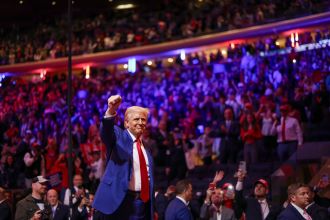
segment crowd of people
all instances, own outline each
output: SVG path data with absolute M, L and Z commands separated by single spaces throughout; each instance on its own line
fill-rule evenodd
M 75 75 L 73 81 L 72 123 L 73 127 L 73 155 L 68 154 L 68 112 L 66 100 L 67 88 L 66 76 L 62 74 L 50 76 L 36 83 L 25 77 L 14 77 L 5 79 L 0 94 L 1 153 L 0 184 L 9 189 L 31 187 L 43 195 L 47 192 L 40 188 L 46 180 L 36 176 L 48 176 L 53 187 L 60 191 L 68 187 L 67 170 L 67 159 L 73 156 L 75 180 L 77 185 L 84 185 L 89 191 L 80 192 L 77 187 L 78 194 L 93 195 L 103 173 L 106 156 L 99 132 L 100 121 L 107 109 L 107 100 L 111 94 L 120 94 L 124 100 L 117 112 L 118 118 L 124 118 L 124 110 L 131 105 L 145 106 L 150 109 L 149 125 L 147 131 L 143 135 L 144 145 L 151 148 L 156 166 L 164 167 L 169 183 L 186 178 L 187 170 L 200 165 L 210 165 L 215 163 L 234 164 L 243 159 L 250 164 L 278 159 L 285 162 L 303 142 L 304 127 L 309 124 L 321 123 L 329 112 L 330 54 L 329 46 L 307 51 L 261 56 L 259 52 L 265 48 L 265 42 L 255 42 L 255 44 L 230 45 L 228 49 L 228 57 L 224 58 L 221 53 L 211 54 L 208 59 L 202 54 L 190 54 L 185 61 L 179 60 L 170 67 L 157 66 L 150 70 L 142 69 L 134 74 L 126 72 L 109 72 L 103 69 L 95 69 L 87 81 L 83 75 Z M 77 216 L 90 200 L 81 195 L 77 206 Z M 316 42 L 329 36 L 325 32 L 310 36 L 310 41 Z M 70 192 L 66 190 L 62 193 L 64 204 L 68 204 Z M 48 204 L 56 203 L 50 198 L 59 197 L 51 190 Z M 290 192 L 290 196 L 296 195 L 298 188 Z M 184 183 L 181 189 L 186 187 L 190 184 Z M 220 197 L 222 191 L 214 193 Z M 121 126 L 122 119 L 116 123 Z M 245 209 L 246 216 L 250 213 Z M 241 216 L 238 211 L 237 218 Z
M 277 0 L 257 1 L 228 0 L 224 1 L 215 0 L 201 1 L 164 1 L 162 9 L 158 11 L 146 12 L 141 9 L 127 12 L 116 11 L 115 13 L 102 14 L 92 17 L 83 18 L 79 15 L 73 19 L 73 33 L 72 54 L 77 55 L 112 50 L 163 42 L 234 29 L 307 15 L 324 11 L 329 7 L 328 1 L 320 0 L 289 1 L 285 2 Z M 4 65 L 58 58 L 67 56 L 67 49 L 68 45 L 66 40 L 67 26 L 65 17 L 59 16 L 51 21 L 47 17 L 37 24 L 33 23 L 27 26 L 17 26 L 0 29 L 0 65 Z
M 223 184 L 224 171 L 216 172 L 214 179 L 205 190 L 205 197 L 200 201 L 194 194 L 194 188 L 192 182 L 186 179 L 182 179 L 174 185 L 170 185 L 165 193 L 161 191 L 155 191 L 154 214 L 153 219 L 162 220 L 191 220 L 195 219 L 206 220 L 235 220 L 239 219 L 254 220 L 301 220 L 305 219 L 310 220 L 328 220 L 330 216 L 330 199 L 319 195 L 319 190 L 329 190 L 329 182 L 322 182 L 322 179 L 317 186 L 312 187 L 299 181 L 288 186 L 286 200 L 281 203 L 270 200 L 269 195 L 271 187 L 270 183 L 264 179 L 258 179 L 254 182 L 251 196 L 245 196 L 248 190 L 244 189 L 244 181 L 246 173 L 239 169 L 236 174 L 237 178 L 236 185 L 228 182 Z M 14 215 L 17 220 L 29 219 L 42 220 L 54 219 L 59 220 L 68 220 L 70 215 L 74 220 L 81 220 L 102 219 L 99 211 L 92 206 L 94 199 L 94 192 L 89 191 L 83 184 L 82 175 L 76 174 L 73 178 L 73 192 L 69 191 L 68 197 L 72 196 L 72 210 L 70 214 L 67 198 L 62 199 L 56 189 L 49 187 L 49 180 L 41 176 L 34 177 L 31 184 L 32 191 L 17 203 L 16 211 L 13 216 L 11 206 L 8 202 L 4 188 L 0 187 L 0 201 L 1 219 L 12 220 Z
M 123 98 L 123 105 L 117 113 L 123 119 L 123 112 L 130 104 L 150 107 L 150 126 L 144 135 L 147 145 L 152 146 L 154 158 L 158 166 L 166 167 L 170 179 L 184 176 L 187 170 L 199 165 L 217 163 L 235 163 L 241 159 L 251 163 L 261 162 L 266 159 L 271 160 L 277 158 L 284 162 L 303 142 L 303 130 L 306 125 L 312 123 L 316 124 L 323 121 L 329 111 L 329 47 L 309 51 L 264 57 L 252 52 L 257 47 L 250 45 L 237 45 L 232 50 L 230 46 L 227 59 L 221 58 L 221 53 L 210 55 L 209 63 L 205 57 L 192 55 L 183 63 L 167 68 L 158 67 L 148 72 L 141 71 L 134 74 L 117 72 L 109 74 L 106 70 L 98 69 L 91 79 L 87 80 L 81 75 L 75 75 L 73 81 L 74 91 L 72 115 L 71 121 L 73 126 L 73 145 L 75 173 L 83 174 L 92 182 L 101 177 L 104 154 L 104 148 L 99 135 L 100 119 L 106 110 L 105 101 L 110 94 L 121 94 Z M 67 93 L 66 75 L 49 76 L 45 81 L 34 83 L 23 78 L 8 79 L 1 91 L 1 145 L 2 153 L 1 162 L 2 180 L 9 188 L 22 187 L 23 181 L 15 181 L 12 177 L 20 173 L 25 177 L 26 186 L 30 185 L 31 178 L 37 173 L 45 175 L 62 171 L 65 178 L 68 141 L 66 91 Z M 64 178 L 64 187 L 69 182 Z M 197 58 L 198 64 L 193 64 Z

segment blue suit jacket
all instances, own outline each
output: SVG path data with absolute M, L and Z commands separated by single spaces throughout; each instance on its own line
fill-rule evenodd
M 93 207 L 101 212 L 105 214 L 111 214 L 116 211 L 122 202 L 127 192 L 132 173 L 133 163 L 133 141 L 127 130 L 124 130 L 119 127 L 114 125 L 115 118 L 106 118 L 102 120 L 101 129 L 101 137 L 106 146 L 108 159 L 106 168 L 94 198 Z M 150 187 L 150 203 L 151 219 L 153 216 L 153 169 L 153 162 L 151 154 L 148 150 L 146 150 L 148 157 L 149 165 Z
M 280 213 L 280 214 L 277 219 L 278 220 L 305 220 L 305 218 L 299 213 L 297 209 L 290 204 Z
M 169 204 L 166 210 L 165 215 L 165 220 L 193 220 L 192 214 L 191 213 L 189 209 L 180 199 L 176 198 L 169 203 Z

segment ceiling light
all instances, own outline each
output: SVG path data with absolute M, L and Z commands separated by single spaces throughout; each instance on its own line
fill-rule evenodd
M 19 4 L 23 4 L 24 3 L 23 0 L 20 0 L 19 3 Z
M 171 63 L 175 60 L 172 58 L 168 58 L 168 62 Z
M 56 5 L 56 1 L 52 1 L 52 4 L 53 6 Z
M 116 7 L 117 10 L 130 9 L 135 7 L 135 5 L 133 4 L 121 4 L 117 6 Z

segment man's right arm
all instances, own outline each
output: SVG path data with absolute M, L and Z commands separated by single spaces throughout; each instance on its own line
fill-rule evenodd
M 242 171 L 239 170 L 237 173 L 238 180 L 235 189 L 235 199 L 234 208 L 235 214 L 237 218 L 240 218 L 242 214 L 245 209 L 246 205 L 246 200 L 243 195 L 243 183 L 245 175 Z
M 110 153 L 115 142 L 114 125 L 115 118 L 117 114 L 117 110 L 119 107 L 121 103 L 122 99 L 119 95 L 113 95 L 115 96 L 111 96 L 108 100 L 108 106 L 101 124 L 101 130 L 100 128 L 101 134 L 101 138 L 104 143 L 105 143 L 107 150 L 107 154 L 111 154 Z

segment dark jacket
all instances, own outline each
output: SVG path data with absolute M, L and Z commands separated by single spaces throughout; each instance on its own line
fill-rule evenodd
M 15 220 L 26 220 L 32 218 L 35 212 L 39 210 L 39 208 L 32 196 L 30 193 L 29 195 L 24 198 L 17 203 L 16 207 Z M 45 211 L 42 217 L 43 220 L 47 220 L 50 219 L 50 213 L 46 212 Z
M 305 220 L 305 219 L 298 211 L 295 207 L 290 204 L 280 213 L 280 214 L 277 219 L 278 220 Z
M 2 201 L 4 202 L 0 203 L 0 220 L 11 220 L 12 218 L 11 209 L 8 203 L 6 202 L 8 201 Z
M 192 220 L 193 218 L 191 213 L 189 209 L 180 199 L 176 198 L 169 203 L 169 204 L 166 210 L 165 215 L 165 220 Z
M 246 215 L 245 219 L 248 220 L 262 220 L 262 213 L 261 206 L 258 200 L 254 197 L 244 198 L 243 194 L 243 190 L 239 190 L 241 191 L 236 191 L 235 197 L 236 203 L 236 213 L 241 213 L 244 211 Z M 265 220 L 276 220 L 277 217 L 281 210 L 282 209 L 278 206 L 273 206 L 270 201 L 267 201 L 267 202 L 269 209 L 269 213 L 266 218 Z
M 59 203 L 55 211 L 54 216 L 52 216 L 52 220 L 65 220 L 69 219 L 70 212 L 69 211 L 69 207 L 60 203 Z M 51 210 L 51 207 L 50 208 Z

